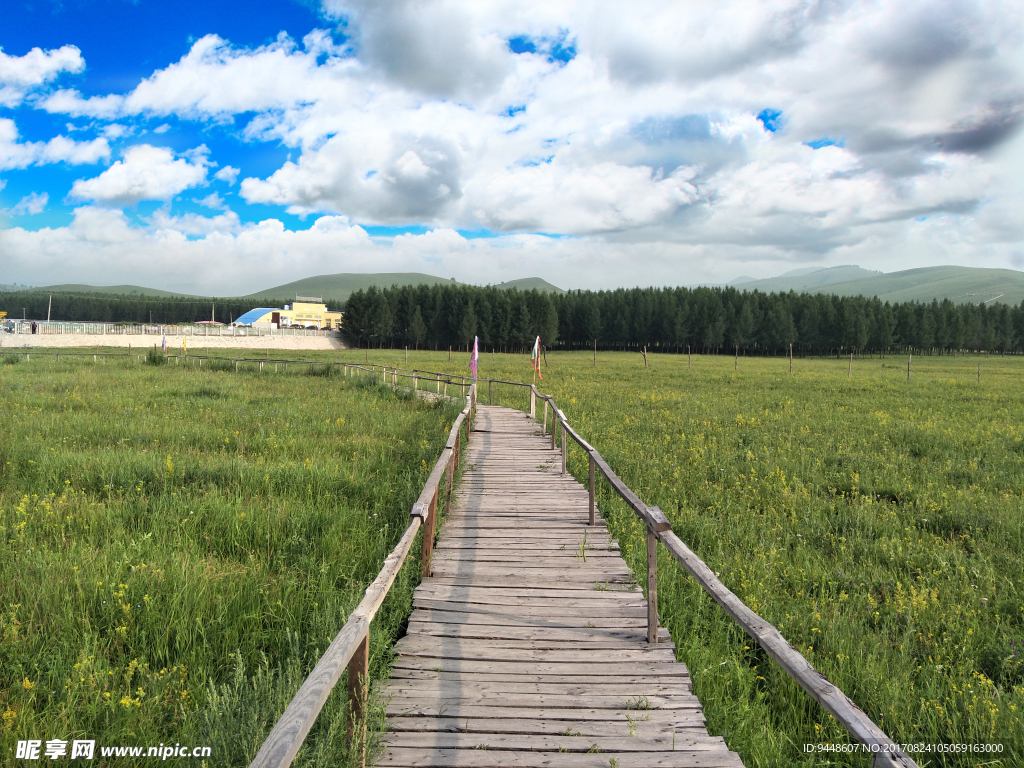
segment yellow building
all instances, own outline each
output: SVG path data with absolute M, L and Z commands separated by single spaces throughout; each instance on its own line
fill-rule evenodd
M 316 298 L 296 296 L 296 300 L 280 309 L 268 308 L 256 308 L 242 315 L 235 321 L 235 325 L 245 325 L 255 327 L 287 328 L 292 327 L 302 327 L 322 329 L 339 329 L 342 324 L 342 313 L 329 310 L 321 297 Z

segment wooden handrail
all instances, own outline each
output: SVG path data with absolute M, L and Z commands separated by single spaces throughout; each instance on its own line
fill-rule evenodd
M 410 522 L 397 545 L 386 559 L 377 577 L 367 589 L 364 597 L 292 699 L 252 761 L 249 768 L 287 768 L 292 762 L 331 692 L 337 684 L 345 668 L 349 666 L 349 728 L 353 725 L 353 711 L 362 714 L 367 687 L 366 674 L 367 639 L 372 621 L 388 593 L 411 548 L 418 530 L 425 526 L 423 545 L 424 562 L 428 569 L 441 482 L 446 475 L 452 477 L 458 454 L 457 448 L 463 424 L 468 426 L 475 403 L 475 393 L 471 388 L 465 407 L 454 422 L 445 446 L 410 513 Z M 360 664 L 351 663 L 356 655 L 361 655 Z M 362 757 L 365 764 L 365 732 Z
M 646 505 L 614 472 L 596 449 L 574 430 L 551 396 L 542 394 L 531 384 L 532 394 L 544 400 L 552 409 L 552 448 L 556 421 L 562 429 L 564 458 L 566 433 L 588 454 L 590 462 L 590 499 L 593 506 L 594 492 L 593 484 L 594 466 L 598 467 L 615 491 L 644 523 L 647 529 L 648 625 L 648 641 L 657 642 L 657 541 L 661 541 L 669 552 L 716 602 L 725 609 L 729 616 L 777 662 L 781 668 L 838 721 L 856 741 L 866 746 L 873 754 L 873 768 L 918 768 L 917 764 L 836 686 L 810 664 L 782 635 L 774 626 L 749 608 L 717 578 L 708 566 L 671 531 L 671 524 L 658 507 Z M 595 519 L 591 510 L 591 525 Z

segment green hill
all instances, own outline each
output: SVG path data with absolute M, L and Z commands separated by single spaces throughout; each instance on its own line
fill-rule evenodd
M 338 273 L 340 274 L 314 276 L 270 288 L 242 297 L 252 299 L 303 296 L 313 297 L 321 296 L 326 300 L 344 302 L 352 292 L 359 290 L 364 290 L 372 286 L 383 287 L 426 284 L 431 285 L 448 283 L 455 284 L 455 280 L 449 280 L 422 273 Z
M 243 297 L 255 300 L 262 298 L 301 296 L 321 296 L 326 300 L 345 301 L 351 293 L 357 290 L 364 290 L 372 286 L 382 287 L 413 285 L 460 284 L 452 279 L 446 279 L 422 273 L 342 273 L 331 275 L 320 275 L 273 287 Z M 514 280 L 499 284 L 499 288 L 527 291 L 533 289 L 543 292 L 565 292 L 539 277 Z
M 828 286 L 826 291 L 842 295 L 860 295 L 875 296 L 886 301 L 930 301 L 935 298 L 948 298 L 957 303 L 976 303 L 992 301 L 1009 304 L 1020 304 L 1024 299 L 1024 272 L 1006 269 L 976 268 L 953 266 L 942 266 L 915 269 L 883 274 L 867 279 L 836 283 Z
M 748 291 L 758 290 L 764 293 L 793 291 L 802 292 L 816 292 L 834 284 L 872 278 L 883 274 L 852 265 L 844 265 L 827 268 L 806 268 L 794 270 L 773 278 L 761 279 L 739 278 L 728 284 L 738 289 Z
M 59 284 L 32 288 L 33 291 L 43 293 L 94 293 L 112 295 L 152 296 L 159 297 L 190 297 L 194 295 L 143 287 L 133 285 L 96 286 L 81 284 Z
M 543 279 L 536 277 L 508 281 L 496 285 L 496 287 L 504 289 L 516 289 L 523 291 L 536 290 L 540 292 L 551 293 L 566 293 L 563 289 L 557 287 Z
M 801 270 L 774 278 L 745 281 L 731 284 L 741 291 L 783 292 L 788 291 L 826 293 L 847 296 L 862 295 L 892 302 L 915 301 L 928 302 L 947 298 L 957 303 L 977 303 L 995 300 L 1001 303 L 1018 304 L 1024 301 L 1024 273 L 1017 270 L 952 266 L 927 267 L 888 273 L 871 272 L 856 266 L 842 266 L 808 272 Z

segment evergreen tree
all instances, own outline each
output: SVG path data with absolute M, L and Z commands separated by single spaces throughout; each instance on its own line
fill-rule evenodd
M 420 344 L 426 339 L 427 333 L 427 329 L 422 316 L 422 312 L 419 304 L 416 304 L 412 314 L 409 326 L 409 334 L 410 340 L 414 343 L 414 347 L 418 350 Z

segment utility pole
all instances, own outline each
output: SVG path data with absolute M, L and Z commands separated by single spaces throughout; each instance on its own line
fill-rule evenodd
M 790 342 L 789 349 L 789 371 L 791 375 L 793 371 L 793 346 Z
M 215 303 L 212 303 L 211 307 L 211 323 L 215 323 Z
M 594 342 L 594 347 L 593 364 L 595 368 L 596 366 L 596 359 L 597 345 L 597 341 L 595 337 Z
M 47 322 L 49 323 L 51 318 L 52 298 L 52 293 L 49 297 L 48 309 L 47 316 Z

